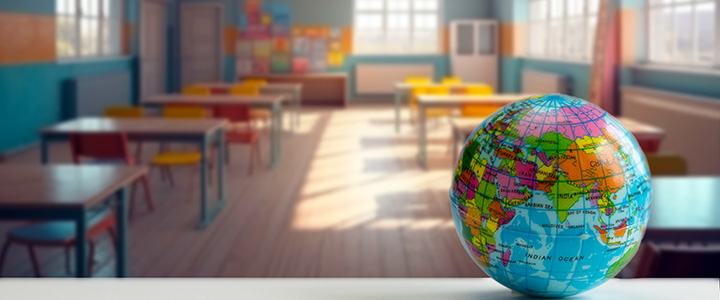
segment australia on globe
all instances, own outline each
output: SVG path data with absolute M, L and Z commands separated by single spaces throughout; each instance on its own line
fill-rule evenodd
M 450 192 L 452 214 L 457 233 L 466 251 L 483 271 L 499 283 L 518 292 L 539 297 L 562 297 L 574 295 L 596 287 L 616 275 L 631 259 L 638 250 L 648 219 L 648 210 L 651 200 L 650 174 L 645 158 L 635 138 L 619 121 L 597 106 L 581 99 L 553 93 L 516 101 L 501 108 L 482 122 L 469 137 L 460 155 L 453 177 Z

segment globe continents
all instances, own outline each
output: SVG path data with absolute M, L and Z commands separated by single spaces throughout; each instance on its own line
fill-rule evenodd
M 637 251 L 648 219 L 648 207 L 651 201 L 651 188 L 648 168 L 637 142 L 628 130 L 613 117 L 598 107 L 584 100 L 563 95 L 543 95 L 512 102 L 488 117 L 467 140 L 454 173 L 450 192 L 452 214 L 458 235 L 466 251 L 483 271 L 504 286 L 525 294 L 544 297 L 562 297 L 581 293 L 597 286 L 616 275 L 629 261 Z

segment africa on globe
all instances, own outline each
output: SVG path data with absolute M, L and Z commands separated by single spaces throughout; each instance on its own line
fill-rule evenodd
M 594 288 L 616 275 L 631 259 L 638 250 L 647 221 L 651 195 L 650 175 L 645 158 L 635 138 L 618 120 L 597 106 L 581 99 L 559 94 L 537 96 L 513 102 L 498 110 L 477 127 L 465 144 L 454 172 L 450 191 L 451 209 L 457 233 L 466 251 L 483 271 L 499 283 L 511 289 L 528 295 L 544 297 L 562 297 L 574 295 Z

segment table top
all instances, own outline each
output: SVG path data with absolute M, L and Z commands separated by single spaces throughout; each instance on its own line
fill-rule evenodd
M 452 83 L 447 84 L 438 82 L 424 83 L 415 83 L 399 82 L 395 82 L 395 88 L 397 89 L 404 90 L 416 87 L 440 87 L 445 86 L 453 88 L 463 88 L 471 86 L 475 86 L 490 85 L 484 82 L 474 82 Z
M 120 188 L 136 180 L 147 172 L 147 168 L 142 166 L 79 165 L 0 165 L 0 209 L 26 209 L 41 208 L 64 209 L 79 209 L 91 207 L 105 200 Z
M 259 85 L 261 92 L 289 91 L 294 91 L 302 89 L 302 84 L 298 83 L 274 83 L 270 82 L 263 85 Z M 194 86 L 200 86 L 209 88 L 213 88 L 228 89 L 239 84 L 242 84 L 242 82 L 207 82 L 203 83 L 192 84 Z
M 315 73 L 305 73 L 283 74 L 254 74 L 242 75 L 242 77 L 257 78 L 276 78 L 280 79 L 301 78 L 347 78 L 347 73 L 343 72 L 317 72 Z
M 196 95 L 174 94 L 165 94 L 146 97 L 141 102 L 141 104 L 176 104 L 199 105 L 237 104 L 240 103 L 251 104 L 272 104 L 283 101 L 288 101 L 291 99 L 283 95 L 268 95 L 264 94 L 258 95 Z
M 227 121 L 223 119 L 176 119 L 156 118 L 152 117 L 131 119 L 117 118 L 91 117 L 83 117 L 56 124 L 45 128 L 40 131 L 42 135 L 65 135 L 73 133 L 104 132 L 124 132 L 130 135 L 154 134 L 163 135 L 205 135 L 225 126 Z
M 457 106 L 467 104 L 474 104 L 503 105 L 519 100 L 534 96 L 536 94 L 524 94 L 505 93 L 501 94 L 481 95 L 468 95 L 464 94 L 460 95 L 456 94 L 446 95 L 418 95 L 418 102 L 426 105 L 427 106 L 434 106 L 438 105 L 445 106 Z
M 664 130 L 632 119 L 622 118 L 617 119 L 637 138 L 662 138 L 664 135 Z M 482 123 L 485 118 L 475 117 L 463 117 L 459 118 L 452 118 L 451 123 L 456 130 L 465 135 L 470 135 L 478 125 Z
M 180 300 L 189 299 L 204 299 L 209 300 L 224 299 L 262 299 L 267 300 L 310 299 L 314 300 L 371 299 L 421 300 L 454 299 L 502 300 L 519 299 L 532 299 L 527 296 L 511 291 L 489 278 L 433 278 L 412 279 L 390 278 L 344 279 L 282 279 L 278 278 L 256 279 L 170 279 L 160 280 L 138 279 L 108 280 L 71 280 L 47 279 L 40 281 L 36 279 L 9 279 L 0 280 L 0 289 L 11 298 L 19 298 L 33 300 L 48 299 L 63 300 L 78 299 L 78 295 L 103 295 L 103 299 L 111 300 L 130 299 Z M 648 299 L 659 300 L 682 299 L 703 300 L 718 300 L 718 279 L 612 279 L 603 285 L 572 298 L 588 300 L 599 299 L 627 300 Z

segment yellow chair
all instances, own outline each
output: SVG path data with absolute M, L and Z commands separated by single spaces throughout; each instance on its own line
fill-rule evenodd
M 499 105 L 463 105 L 461 109 L 461 115 L 464 117 L 486 117 L 490 115 L 503 106 Z M 487 85 L 479 85 L 477 86 L 470 86 L 466 88 L 466 94 L 471 95 L 492 95 L 493 91 L 492 87 Z
M 405 81 L 408 84 L 430 84 L 432 83 L 432 79 L 427 77 L 407 77 Z
M 249 79 L 252 83 L 250 84 L 244 83 L 240 85 L 233 86 L 231 89 L 231 94 L 236 95 L 259 95 L 259 88 L 263 83 L 258 79 Z M 251 109 L 250 112 L 251 119 L 256 120 L 260 120 L 263 122 L 268 122 L 272 115 L 271 111 L 268 109 L 259 108 L 261 109 Z
M 453 85 L 462 84 L 462 79 L 458 77 L 444 77 L 442 80 L 442 84 L 447 85 Z
M 418 110 L 418 96 L 423 94 L 428 95 L 436 95 L 449 94 L 449 88 L 445 87 L 440 86 L 436 87 L 414 87 L 410 98 L 408 103 L 411 110 L 416 111 Z M 445 116 L 449 115 L 448 110 L 446 109 L 426 109 L 426 118 L 436 118 Z M 414 113 L 410 116 L 414 121 Z
M 158 167 L 161 172 L 161 177 L 164 181 L 166 175 L 170 181 L 171 185 L 175 185 L 169 167 L 188 166 L 198 166 L 202 160 L 202 153 L 199 151 L 165 151 L 165 147 L 164 144 L 161 148 L 161 152 L 155 155 L 150 161 L 151 167 Z M 163 109 L 163 117 L 174 119 L 202 119 L 206 117 L 206 112 L 204 108 L 198 107 L 171 106 Z
M 211 92 L 210 88 L 206 87 L 198 86 L 185 86 L 183 89 L 182 93 L 186 95 L 211 95 Z
M 125 106 L 109 106 L 104 111 L 104 116 L 114 118 L 140 118 L 144 117 L 144 112 L 143 108 L 139 107 Z
M 251 79 L 246 79 L 241 82 L 243 83 L 241 84 L 246 85 L 263 86 L 267 84 L 267 80 L 265 79 L 261 79 L 249 78 Z
M 652 175 L 687 175 L 687 165 L 686 161 L 682 156 L 674 154 L 646 154 L 647 161 Z

